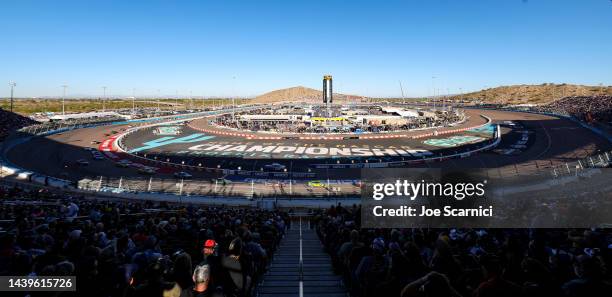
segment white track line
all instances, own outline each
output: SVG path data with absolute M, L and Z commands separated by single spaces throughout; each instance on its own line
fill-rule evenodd
M 552 139 L 545 126 L 541 123 L 539 123 L 545 134 L 547 138 L 547 147 L 534 158 L 534 159 L 538 159 L 542 156 L 549 151 L 552 145 Z
M 302 297 L 304 296 L 303 287 L 303 271 L 302 273 L 303 267 L 303 262 L 302 243 L 302 221 L 300 216 L 299 223 L 299 227 L 300 235 L 299 242 L 300 246 L 299 255 L 299 265 L 300 269 L 299 270 L 300 274 L 299 279 L 299 296 Z

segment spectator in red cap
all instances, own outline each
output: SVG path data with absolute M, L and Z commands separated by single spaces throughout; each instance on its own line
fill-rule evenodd
M 195 284 L 194 289 L 196 296 L 206 296 L 211 294 L 219 283 L 218 280 L 220 276 L 220 272 L 219 271 L 220 267 L 218 253 L 218 245 L 216 241 L 212 239 L 209 239 L 205 241 L 202 252 L 204 256 L 203 261 L 198 264 L 195 269 L 193 275 L 193 280 Z

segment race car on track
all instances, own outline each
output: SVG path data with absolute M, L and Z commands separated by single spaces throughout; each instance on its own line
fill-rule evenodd
M 80 159 L 76 161 L 77 164 L 81 166 L 85 166 L 89 165 L 89 162 L 87 160 L 83 159 Z
M 231 182 L 233 181 L 223 178 L 217 178 L 215 182 L 218 184 L 221 184 L 225 186 L 225 185 L 233 183 Z
M 515 156 L 521 154 L 522 151 L 518 149 L 496 149 L 492 151 L 500 155 L 513 156 Z
M 123 160 L 118 161 L 116 164 L 117 167 L 126 168 L 130 167 L 131 163 L 132 165 L 131 161 L 130 161 L 126 159 L 121 159 Z
M 320 181 L 309 181 L 308 184 L 308 186 L 313 187 L 323 187 L 327 186 L 322 182 Z
M 100 151 L 93 149 L 91 151 L 93 159 L 98 160 L 103 160 L 104 158 L 104 157 Z
M 270 163 L 272 164 L 268 164 L 264 165 L 264 169 L 274 171 L 282 171 L 286 169 L 286 166 L 278 163 Z
M 183 171 L 174 173 L 174 177 L 176 178 L 183 179 L 188 179 L 192 178 L 192 175 L 186 172 L 181 172 Z
M 153 175 L 157 173 L 157 168 L 151 167 L 144 167 L 140 169 L 137 171 L 141 174 L 149 175 Z

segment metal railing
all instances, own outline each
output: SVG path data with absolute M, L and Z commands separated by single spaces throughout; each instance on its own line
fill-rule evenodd
M 582 171 L 589 168 L 610 168 L 612 165 L 612 151 L 606 151 L 580 159 L 574 162 L 567 162 L 563 164 L 552 167 L 550 173 L 555 177 L 559 177 L 571 175 L 578 175 Z
M 248 198 L 265 197 L 310 197 L 321 198 L 344 197 L 356 197 L 361 195 L 361 184 L 357 181 L 341 181 L 333 180 L 309 182 L 290 180 L 255 180 L 238 182 L 222 179 L 203 180 L 199 179 L 145 178 L 122 177 L 114 178 L 100 176 L 93 178 L 86 178 L 79 181 L 77 187 L 82 190 L 111 193 L 148 193 L 171 194 L 185 196 L 230 197 L 244 197 Z

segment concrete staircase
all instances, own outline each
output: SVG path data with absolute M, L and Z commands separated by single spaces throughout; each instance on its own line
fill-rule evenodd
M 346 290 L 342 285 L 341 278 L 333 273 L 330 258 L 326 253 L 315 231 L 309 228 L 309 224 L 300 220 L 293 223 L 281 243 L 275 255 L 269 271 L 264 277 L 262 282 L 258 287 L 258 297 L 282 297 L 286 296 L 295 297 L 311 296 L 330 297 L 348 297 Z

